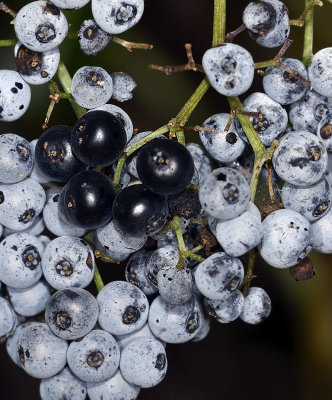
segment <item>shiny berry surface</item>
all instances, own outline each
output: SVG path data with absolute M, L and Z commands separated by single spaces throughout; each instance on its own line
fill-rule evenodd
M 97 171 L 82 171 L 70 179 L 61 192 L 59 200 L 59 206 L 66 220 L 79 227 L 89 229 L 94 229 L 104 225 L 112 218 L 112 206 L 116 195 L 116 191 L 110 179 L 103 174 Z
M 166 197 L 153 193 L 140 184 L 127 187 L 120 192 L 113 203 L 113 218 L 115 225 L 125 233 L 134 236 L 140 236 L 146 234 L 152 234 L 157 232 L 162 228 L 165 223 L 168 212 L 168 207 Z
M 104 167 L 117 160 L 125 148 L 127 139 L 125 128 L 119 119 L 115 116 L 105 111 L 98 110 L 87 113 L 77 121 L 72 132 L 71 139 L 71 143 L 74 154 L 79 160 L 85 164 L 96 167 Z
M 137 163 L 137 171 L 140 179 L 145 186 L 150 190 L 155 193 L 163 195 L 169 195 L 181 192 L 190 182 L 194 173 L 194 163 L 191 155 L 185 147 L 176 141 L 158 139 L 145 145 L 138 154 Z
M 70 142 L 72 128 L 68 126 L 61 125 L 50 128 L 43 133 L 38 140 L 35 150 L 35 161 L 40 170 L 53 181 L 64 182 L 84 168 L 84 166 L 73 154 Z

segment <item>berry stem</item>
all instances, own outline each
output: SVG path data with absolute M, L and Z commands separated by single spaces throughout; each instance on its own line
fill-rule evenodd
M 306 24 L 306 20 L 309 13 L 310 14 L 313 9 L 313 8 L 315 5 L 319 6 L 323 6 L 323 2 L 320 0 L 305 0 L 305 6 L 304 10 L 300 16 L 299 18 L 289 20 L 290 25 L 301 27 L 302 27 Z
M 11 24 L 14 24 L 14 21 L 16 17 L 17 13 L 7 6 L 4 2 L 0 2 L 0 10 L 12 16 L 13 17 L 13 21 L 12 19 Z
M 70 75 L 65 65 L 61 59 L 60 61 L 57 73 L 59 79 L 62 86 L 66 94 L 71 94 L 71 82 L 72 80 Z M 86 109 L 83 108 L 76 103 L 74 99 L 73 99 L 71 95 L 68 99 L 78 119 L 86 113 Z
M 252 280 L 255 276 L 253 274 L 254 267 L 255 263 L 256 255 L 256 250 L 253 250 L 249 252 L 249 257 L 247 270 L 241 286 L 242 286 L 242 291 L 244 296 L 246 296 Z
M 213 32 L 212 47 L 216 46 L 225 42 L 226 24 L 226 0 L 214 0 L 214 15 L 213 28 Z
M 314 9 L 312 8 L 308 13 L 306 16 L 305 21 L 304 33 L 303 54 L 303 64 L 307 67 L 309 64 L 312 58 L 313 54 L 313 27 L 314 13 Z M 305 3 L 307 7 L 310 2 L 310 0 L 305 0 Z
M 115 36 L 113 38 L 113 42 L 114 42 L 124 47 L 129 51 L 132 52 L 134 48 L 135 49 L 151 50 L 153 47 L 153 45 L 144 43 L 140 43 L 130 42 Z
M 3 39 L 5 40 L 0 40 L 0 47 L 11 47 L 16 45 L 17 41 L 16 39 Z
M 94 281 L 98 292 L 100 292 L 102 288 L 103 290 L 104 284 L 100 274 L 99 270 L 96 264 L 95 264 Z
M 100 258 L 112 263 L 119 264 L 120 264 L 120 262 L 108 256 L 101 251 L 101 250 L 98 249 L 94 251 L 95 256 L 97 259 Z

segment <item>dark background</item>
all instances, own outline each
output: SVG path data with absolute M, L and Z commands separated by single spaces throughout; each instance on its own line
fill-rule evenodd
M 261 399 L 278 400 L 299 399 L 304 400 L 332 398 L 332 332 L 331 257 L 312 255 L 317 272 L 316 277 L 306 282 L 295 282 L 287 270 L 278 270 L 260 263 L 255 268 L 256 279 L 253 285 L 262 286 L 272 298 L 272 313 L 270 319 L 258 326 L 251 326 L 238 321 L 225 325 L 212 322 L 210 334 L 203 342 L 167 346 L 169 366 L 165 380 L 155 388 L 142 390 L 139 399 L 178 400 Z M 119 105 L 131 116 L 135 127 L 140 131 L 157 129 L 175 116 L 202 78 L 202 73 L 187 72 L 168 77 L 159 72 L 147 70 L 147 64 L 174 65 L 186 62 L 184 47 L 185 42 L 192 43 L 195 61 L 200 62 L 205 50 L 210 47 L 212 32 L 213 0 L 146 0 L 144 17 L 135 27 L 120 36 L 130 41 L 147 42 L 155 45 L 152 51 L 135 51 L 131 53 L 114 43 L 95 58 L 82 55 L 77 40 L 69 40 L 61 45 L 61 55 L 71 74 L 84 65 L 96 65 L 104 67 L 108 72 L 121 71 L 129 73 L 138 84 L 133 100 Z M 8 359 L 4 344 L 0 348 L 0 400 L 38 399 L 39 381 L 28 376 Z M 14 132 L 30 139 L 38 137 L 42 132 L 41 127 L 48 105 L 48 85 L 41 87 L 32 87 L 32 102 L 28 111 L 20 120 L 13 123 L 0 123 L 0 133 Z M 325 1 L 324 7 L 315 10 L 315 49 L 331 46 L 331 30 L 332 4 Z M 189 125 L 200 124 L 213 113 L 229 111 L 226 100 L 211 89 L 190 118 Z M 244 31 L 235 41 L 251 51 L 256 62 L 272 58 L 277 50 L 259 48 Z M 74 125 L 75 116 L 67 101 L 63 99 L 56 107 L 49 125 L 62 124 Z M 233 30 L 241 24 L 241 13 L 248 1 L 228 0 L 227 31 Z M 303 28 L 292 27 L 291 37 L 295 42 L 287 52 L 288 56 L 301 58 Z M 106 264 L 100 267 L 105 282 L 116 279 L 124 279 L 123 266 Z M 91 17 L 90 5 L 81 10 L 66 13 L 71 25 L 70 30 L 77 30 L 83 19 Z M 14 31 L 9 16 L 0 13 L 0 39 L 14 38 Z M 15 69 L 13 48 L 2 48 L 0 54 L 0 68 Z M 304 1 L 286 1 L 292 19 L 301 14 Z M 28 1 L 8 0 L 8 5 L 17 10 Z M 261 78 L 256 76 L 253 91 L 261 90 Z M 192 134 L 190 140 L 197 140 L 196 134 Z

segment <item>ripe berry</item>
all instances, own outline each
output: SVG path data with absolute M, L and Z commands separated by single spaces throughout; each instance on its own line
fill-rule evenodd
M 147 188 L 153 192 L 162 195 L 169 195 L 181 192 L 190 182 L 194 174 L 194 163 L 191 154 L 184 146 L 177 142 L 169 140 L 156 139 L 142 147 L 137 158 L 137 171 L 140 179 Z
M 150 191 L 141 184 L 138 184 L 127 187 L 120 192 L 115 199 L 113 205 L 113 219 L 116 227 L 120 228 L 124 233 L 133 236 L 149 235 L 158 232 L 165 224 L 168 212 L 168 208 L 167 201 L 165 196 L 161 196 Z
M 71 178 L 61 192 L 59 200 L 59 206 L 64 218 L 68 220 L 70 223 L 82 228 L 93 229 L 103 226 L 112 218 L 112 205 L 117 193 L 110 179 L 103 174 L 97 171 L 82 171 Z
M 72 176 L 79 172 L 85 166 L 73 155 L 70 141 L 72 128 L 64 125 L 58 125 L 50 128 L 43 132 L 43 133 L 38 140 L 35 150 L 35 157 L 36 163 L 42 173 L 49 177 L 52 180 L 59 182 L 65 182 Z
M 74 155 L 83 163 L 95 167 L 104 167 L 109 165 L 118 159 L 123 151 L 126 145 L 127 138 L 125 130 L 120 120 L 113 115 L 106 111 L 91 111 L 83 116 L 76 122 L 71 135 L 71 144 Z
M 112 40 L 113 36 L 105 32 L 100 28 L 98 26 L 94 20 L 90 19 L 84 21 L 81 25 L 78 35 L 80 47 L 84 54 L 89 55 L 96 55 L 106 47 Z

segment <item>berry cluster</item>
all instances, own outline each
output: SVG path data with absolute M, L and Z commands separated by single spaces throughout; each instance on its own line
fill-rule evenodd
M 263 288 L 251 286 L 256 252 L 273 268 L 290 268 L 295 279 L 306 279 L 315 273 L 307 256 L 312 249 L 322 253 L 332 253 L 331 175 L 328 152 L 332 151 L 332 47 L 318 51 L 306 67 L 299 59 L 283 57 L 289 46 L 290 22 L 287 7 L 280 0 L 262 0 L 249 3 L 243 11 L 243 25 L 204 53 L 200 69 L 207 75 L 202 85 L 210 85 L 229 100 L 233 111 L 212 115 L 197 128 L 202 144 L 185 143 L 184 133 L 189 115 L 183 115 L 199 99 L 195 93 L 180 115 L 158 130 L 137 133 L 128 114 L 119 107 L 108 103 L 111 99 L 121 102 L 131 99 L 136 83 L 125 73 L 108 73 L 100 66 L 84 66 L 76 72 L 65 92 L 53 91 L 52 96 L 68 97 L 79 117 L 74 126 L 56 125 L 44 130 L 32 143 L 15 133 L 0 133 L 0 283 L 0 338 L 6 341 L 8 354 L 15 363 L 30 375 L 41 380 L 40 395 L 43 400 L 73 400 L 96 399 L 133 400 L 142 389 L 155 386 L 164 378 L 167 370 L 166 345 L 204 339 L 209 332 L 211 317 L 221 323 L 229 323 L 239 318 L 249 324 L 259 324 L 271 314 L 271 300 Z M 68 36 L 68 23 L 61 9 L 78 9 L 88 4 L 89 0 L 54 0 L 29 2 L 16 14 L 14 28 L 19 41 L 14 48 L 17 71 L 0 70 L 0 117 L 2 122 L 17 120 L 27 111 L 31 97 L 30 86 L 50 82 L 53 89 L 56 85 L 53 79 L 60 65 L 59 44 Z M 95 55 L 113 41 L 113 35 L 124 32 L 140 20 L 145 0 L 91 0 L 93 19 L 84 21 L 78 33 L 80 47 L 86 55 Z M 281 49 L 275 58 L 262 66 L 264 92 L 249 93 L 242 105 L 236 96 L 247 93 L 252 85 L 257 65 L 247 50 L 231 42 L 244 29 L 259 46 Z M 109 263 L 125 263 L 124 279 L 103 284 L 98 269 L 98 257 Z M 261 205 L 254 197 L 260 171 L 270 192 L 270 201 Z M 86 289 L 94 279 L 98 292 L 97 298 Z M 306 12 L 317 2 L 313 0 Z

